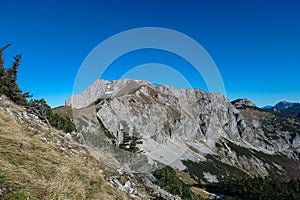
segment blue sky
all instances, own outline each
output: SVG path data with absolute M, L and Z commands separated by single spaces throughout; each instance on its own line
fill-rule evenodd
M 12 62 L 12 56 L 19 53 L 23 56 L 19 72 L 19 85 L 25 91 L 29 91 L 37 98 L 45 98 L 50 105 L 55 106 L 64 104 L 64 100 L 72 94 L 74 79 L 81 64 L 90 51 L 96 47 L 102 41 L 118 33 L 129 29 L 143 27 L 162 27 L 172 29 L 185 34 L 194 39 L 204 47 L 216 64 L 224 81 L 227 96 L 230 100 L 247 97 L 259 106 L 274 104 L 280 100 L 300 101 L 300 4 L 297 0 L 233 1 L 212 0 L 208 1 L 197 0 L 191 1 L 160 1 L 156 0 L 134 1 L 113 1 L 61 1 L 55 0 L 49 1 L 27 0 L 29 1 L 0 0 L 1 16 L 0 35 L 0 45 L 2 46 L 9 42 L 13 44 L 4 54 L 8 65 Z M 151 62 L 155 62 L 172 66 L 182 62 L 175 56 L 170 56 L 167 52 L 145 50 L 130 53 L 115 61 L 114 65 L 136 66 L 138 60 L 140 64 Z M 117 68 L 112 66 L 111 71 L 107 72 L 103 78 L 114 79 L 121 77 Z M 192 85 L 206 89 L 201 78 L 192 78 Z M 193 72 L 187 69 L 188 76 L 193 77 Z

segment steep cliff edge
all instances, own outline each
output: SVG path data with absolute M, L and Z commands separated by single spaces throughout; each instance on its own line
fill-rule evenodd
M 299 177 L 298 161 L 299 157 L 299 140 L 300 128 L 298 121 L 287 118 L 280 118 L 273 114 L 260 110 L 252 103 L 245 100 L 240 100 L 232 103 L 221 94 L 205 92 L 199 89 L 176 89 L 166 85 L 155 86 L 148 82 L 125 79 L 111 82 L 102 80 L 98 80 L 80 95 L 76 95 L 67 100 L 66 104 L 75 108 L 77 123 L 81 123 L 82 139 L 91 145 L 97 146 L 101 149 L 121 149 L 132 153 L 133 159 L 125 159 L 117 152 L 110 151 L 111 155 L 117 157 L 116 162 L 120 162 L 120 156 L 129 169 L 138 170 L 148 169 L 150 165 L 161 163 L 183 170 L 192 170 L 193 167 L 202 166 L 202 171 L 196 176 L 211 181 L 218 181 L 229 176 L 248 176 L 276 174 L 278 176 L 286 177 L 291 173 Z M 92 144 L 97 137 L 101 144 Z M 277 126 L 275 119 L 284 124 Z M 289 164 L 285 165 L 280 161 L 286 160 Z M 213 166 L 205 169 L 204 164 Z M 95 139 L 90 139 L 92 134 Z

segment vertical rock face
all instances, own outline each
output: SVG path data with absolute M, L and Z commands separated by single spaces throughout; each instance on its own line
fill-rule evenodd
M 108 97 L 117 95 L 121 95 L 129 92 L 131 92 L 125 89 L 127 89 L 134 88 L 147 83 L 149 82 L 145 81 L 132 81 L 125 79 L 117 81 L 113 81 L 111 82 L 104 80 L 100 79 L 95 81 L 93 85 L 89 86 L 86 90 L 84 90 L 82 94 L 78 95 L 73 95 L 68 99 L 66 101 L 66 105 L 71 106 L 74 108 L 81 108 L 89 106 L 90 104 L 95 102 L 98 98 L 104 97 Z
M 92 104 L 96 107 L 95 111 L 99 122 L 112 136 L 114 144 L 125 149 L 137 148 L 145 154 L 149 161 L 158 161 L 182 169 L 186 168 L 180 160 L 205 161 L 208 154 L 218 155 L 223 158 L 222 162 L 243 169 L 251 168 L 252 174 L 260 174 L 264 175 L 268 173 L 268 166 L 264 166 L 262 161 L 254 155 L 249 159 L 243 155 L 239 155 L 234 151 L 233 147 L 225 144 L 229 142 L 242 148 L 251 149 L 269 154 L 286 151 L 290 154 L 289 147 L 298 148 L 299 144 L 299 128 L 293 139 L 288 140 L 289 134 L 279 129 L 278 132 L 282 137 L 270 139 L 265 133 L 263 122 L 263 117 L 248 116 L 244 108 L 252 110 L 257 107 L 248 100 L 239 100 L 232 103 L 221 94 L 205 92 L 199 89 L 175 89 L 166 85 L 155 86 L 145 81 L 125 80 L 109 82 L 102 80 L 98 80 L 80 95 L 73 95 L 65 103 L 79 110 Z

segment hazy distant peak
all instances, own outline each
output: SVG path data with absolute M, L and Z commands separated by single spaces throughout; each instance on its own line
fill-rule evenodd
M 299 103 L 295 103 L 284 101 L 282 101 L 278 103 L 274 106 L 274 108 L 279 109 L 285 109 L 298 105 L 300 105 Z

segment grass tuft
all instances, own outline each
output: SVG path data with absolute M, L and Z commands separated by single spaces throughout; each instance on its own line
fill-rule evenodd
M 79 146 L 75 140 L 64 140 L 64 133 L 51 128 L 44 124 L 30 119 L 21 121 L 17 118 L 10 115 L 0 108 L 0 188 L 5 188 L 5 193 L 0 194 L 0 199 L 6 200 L 43 199 L 128 199 L 128 195 L 113 187 L 109 182 L 105 181 L 104 176 L 100 171 L 108 172 L 110 170 L 106 168 L 84 148 Z M 25 112 L 22 108 L 8 101 L 0 101 L 0 107 L 9 108 L 17 117 L 19 112 Z M 70 155 L 71 149 L 77 152 L 75 155 Z

